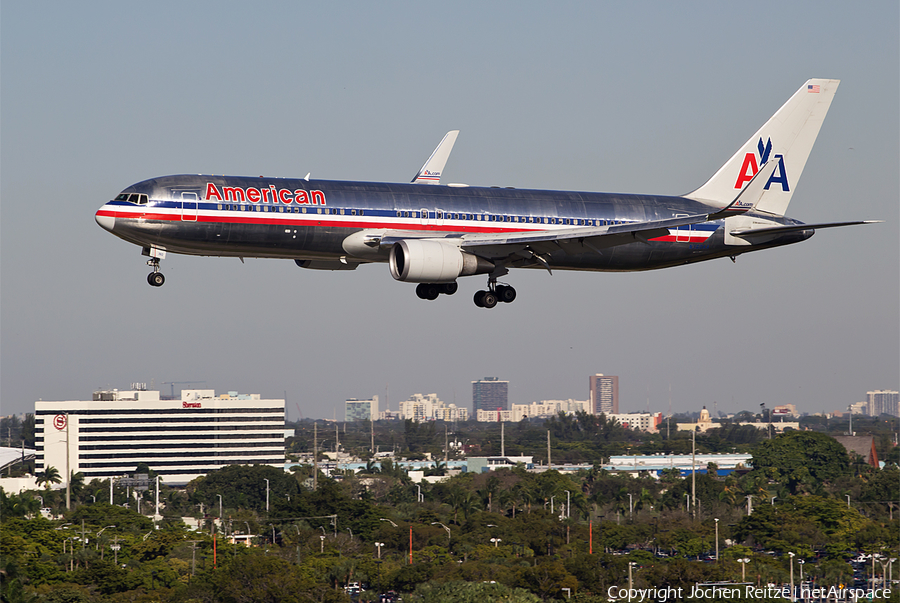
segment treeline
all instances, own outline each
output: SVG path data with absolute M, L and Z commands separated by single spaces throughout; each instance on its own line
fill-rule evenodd
M 781 584 L 789 582 L 790 552 L 803 562 L 804 578 L 821 586 L 850 585 L 873 578 L 849 562 L 862 552 L 889 556 L 900 548 L 900 470 L 894 464 L 882 470 L 854 466 L 844 449 L 822 433 L 794 432 L 761 442 L 753 450 L 753 471 L 721 479 L 699 474 L 693 482 L 670 470 L 661 477 L 613 475 L 597 467 L 576 473 L 530 472 L 520 468 L 457 476 L 437 484 L 414 484 L 394 462 L 370 462 L 364 473 L 317 477 L 315 490 L 310 465 L 288 474 L 273 467 L 230 466 L 200 478 L 181 489 L 162 487 L 163 519 L 158 530 L 150 522 L 156 492 L 130 493 L 114 487 L 115 505 L 108 505 L 109 483 L 96 480 L 73 489 L 73 511 L 64 512 L 61 493 L 50 490 L 14 496 L 0 495 L 0 550 L 5 566 L 1 584 L 5 600 L 60 601 L 349 601 L 344 587 L 357 581 L 368 587 L 361 601 L 391 590 L 404 593 L 404 601 L 527 601 L 565 599 L 567 592 L 580 601 L 602 601 L 610 587 L 626 585 L 630 563 L 635 587 L 671 586 L 688 588 L 699 582 L 740 581 Z M 34 516 L 42 504 L 64 515 L 54 522 Z M 480 592 L 476 584 L 497 583 L 495 592 Z M 890 568 L 876 565 L 876 581 Z M 558 429 L 581 429 L 559 422 Z

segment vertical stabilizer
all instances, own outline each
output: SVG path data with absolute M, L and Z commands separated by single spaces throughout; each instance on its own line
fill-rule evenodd
M 684 196 L 718 207 L 727 206 L 743 188 L 748 185 L 761 166 L 771 159 L 778 160 L 778 164 L 765 186 L 765 191 L 755 207 L 756 211 L 764 212 L 780 216 L 784 215 L 839 84 L 839 80 L 819 79 L 809 79 L 703 186 Z

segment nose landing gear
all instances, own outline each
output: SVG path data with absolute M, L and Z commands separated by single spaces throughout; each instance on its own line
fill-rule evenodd
M 147 265 L 153 267 L 153 272 L 149 273 L 147 278 L 149 285 L 156 287 L 161 287 L 165 281 L 165 277 L 159 270 L 160 259 L 155 257 L 147 261 Z

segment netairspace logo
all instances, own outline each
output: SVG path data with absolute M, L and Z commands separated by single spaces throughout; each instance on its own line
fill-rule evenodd
M 693 599 L 706 599 L 787 600 L 791 599 L 791 587 L 777 587 L 771 586 L 763 588 L 746 585 L 713 585 L 697 584 L 686 590 L 682 587 L 658 587 L 642 589 L 610 587 L 607 592 L 607 596 L 611 601 L 646 602 L 663 603 Z M 810 588 L 797 586 L 794 590 L 796 599 L 810 600 L 827 599 L 842 600 L 854 602 L 876 598 L 890 598 L 893 589 L 852 589 L 835 587 Z

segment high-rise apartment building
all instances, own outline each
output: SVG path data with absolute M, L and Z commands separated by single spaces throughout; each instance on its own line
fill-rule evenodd
M 867 399 L 868 415 L 876 417 L 883 414 L 895 416 L 900 416 L 900 395 L 897 391 L 883 390 L 867 391 Z
M 473 394 L 473 416 L 477 416 L 479 410 L 492 411 L 502 410 L 504 411 L 509 409 L 508 402 L 508 393 L 509 381 L 501 381 L 495 377 L 486 377 L 482 380 L 472 382 Z
M 401 420 L 410 420 L 418 422 L 437 420 L 448 421 L 466 421 L 468 417 L 467 409 L 458 407 L 453 404 L 447 405 L 434 393 L 425 395 L 418 393 L 410 396 L 408 400 L 399 403 L 399 414 Z
M 609 414 L 619 414 L 619 397 L 618 376 L 606 376 L 602 374 L 597 374 L 589 377 L 591 413 L 597 415 L 602 413 Z

